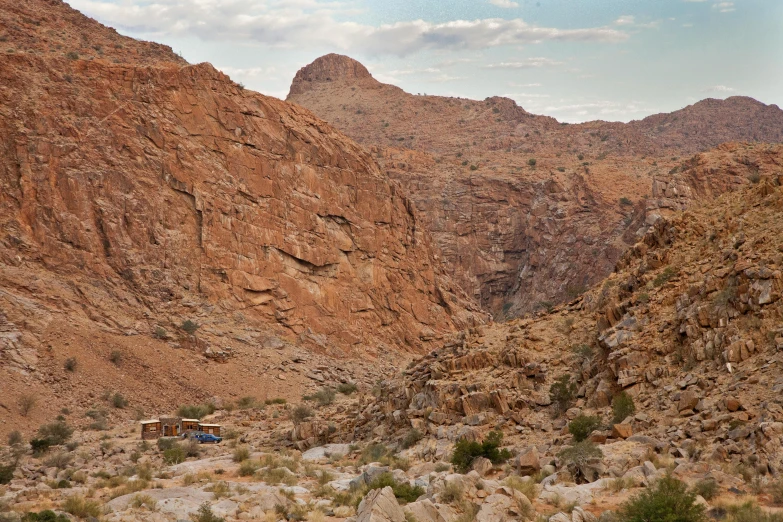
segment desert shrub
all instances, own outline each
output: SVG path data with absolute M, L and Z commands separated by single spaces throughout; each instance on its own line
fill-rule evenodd
M 415 429 L 411 429 L 404 437 L 401 443 L 404 449 L 410 448 L 423 438 L 423 434 L 419 430 Z
M 17 430 L 13 430 L 15 431 L 10 432 L 8 436 L 8 445 L 10 446 L 21 445 L 23 442 L 23 435 Z
M 596 429 L 600 426 L 600 419 L 596 416 L 588 416 L 580 414 L 571 421 L 568 426 L 568 430 L 574 438 L 575 442 L 581 442 L 587 439 L 588 436 Z
M 583 345 L 578 345 L 572 348 L 573 351 L 576 356 L 583 360 L 591 360 L 594 355 L 593 349 L 590 345 L 586 344 L 581 344 Z
M 508 449 L 499 449 L 503 436 L 501 432 L 497 431 L 491 431 L 481 443 L 474 441 L 460 440 L 456 443 L 454 451 L 452 455 L 451 462 L 458 471 L 465 473 L 470 467 L 473 460 L 478 457 L 484 457 L 490 460 L 494 464 L 500 464 L 512 457 Z
M 224 519 L 214 514 L 209 503 L 210 502 L 204 502 L 199 508 L 197 512 L 191 515 L 191 520 L 194 522 L 224 522 Z
M 566 466 L 578 472 L 580 468 L 587 464 L 592 460 L 603 456 L 602 451 L 592 441 L 585 440 L 565 449 L 558 453 L 558 456 Z
M 175 438 L 166 437 L 157 439 L 157 446 L 160 451 L 164 451 L 172 448 L 177 445 L 177 441 Z
M 44 462 L 45 466 L 50 467 L 54 467 L 60 469 L 65 469 L 70 463 L 72 459 L 70 455 L 64 452 L 60 452 L 50 456 Z
M 761 176 L 759 172 L 759 171 L 754 169 L 748 176 L 748 180 L 753 184 L 757 184 L 760 182 Z
M 390 453 L 390 451 L 383 443 L 373 443 L 363 449 L 359 459 L 360 464 L 366 464 L 372 462 L 377 462 Z
M 40 455 L 47 452 L 51 445 L 51 441 L 46 438 L 39 438 L 35 439 L 31 439 L 30 442 L 33 453 L 36 456 Z
M 207 404 L 195 405 L 183 405 L 178 408 L 177 415 L 184 418 L 200 419 L 215 412 L 215 406 L 209 402 Z
M 701 496 L 706 500 L 711 500 L 717 495 L 719 490 L 717 482 L 713 479 L 702 479 L 695 483 L 693 487 L 693 491 L 697 494 Z
M 783 522 L 783 514 L 777 513 L 769 513 L 765 512 L 757 505 L 751 501 L 738 505 L 733 505 L 723 506 L 716 508 L 709 513 L 712 515 L 714 511 L 716 515 L 723 517 L 724 522 Z
M 21 518 L 21 522 L 69 522 L 69 518 L 62 514 L 57 515 L 57 514 L 50 510 L 44 510 L 37 513 L 33 512 L 28 512 Z
M 779 478 L 779 479 L 769 485 L 767 489 L 774 503 L 779 505 L 783 503 L 783 478 Z
M 160 339 L 166 339 L 168 336 L 167 331 L 163 328 L 159 326 L 158 325 L 155 329 L 153 334 L 155 338 Z
M 535 166 L 537 162 L 535 158 L 530 158 L 528 161 L 528 165 L 532 167 Z
M 625 197 L 621 197 L 619 201 L 620 205 L 625 206 L 629 206 L 633 205 L 633 203 L 629 198 Z
M 189 319 L 184 321 L 181 325 L 182 330 L 191 335 L 193 335 L 198 330 L 200 326 L 195 322 Z
M 368 490 L 381 489 L 388 486 L 391 487 L 394 492 L 396 498 L 404 503 L 414 502 L 418 497 L 424 494 L 425 490 L 419 486 L 411 486 L 409 482 L 399 482 L 395 481 L 391 473 L 384 473 L 375 478 L 368 486 Z
M 537 499 L 539 492 L 538 484 L 533 480 L 524 480 L 517 476 L 513 475 L 506 478 L 504 482 L 506 486 L 510 487 L 518 491 L 527 497 L 531 502 Z
M 163 456 L 165 464 L 178 464 L 182 462 L 186 459 L 186 450 L 181 446 L 177 444 L 163 451 Z
M 291 418 L 294 423 L 298 424 L 309 418 L 313 416 L 314 412 L 311 408 L 305 405 L 297 405 L 293 410 L 291 414 Z
M 475 171 L 478 170 L 478 166 L 474 164 L 469 166 L 471 171 Z
M 634 414 L 636 410 L 633 398 L 627 392 L 623 391 L 614 397 L 612 401 L 613 421 L 616 424 L 621 422 L 629 416 Z
M 111 399 L 111 403 L 113 407 L 120 409 L 124 409 L 128 405 L 128 401 L 123 395 L 117 392 L 112 395 Z
M 240 463 L 246 460 L 250 457 L 250 452 L 248 447 L 244 446 L 239 446 L 234 450 L 233 457 L 233 462 Z
M 282 398 L 272 398 L 274 399 L 269 399 L 265 400 L 265 405 L 286 404 L 286 399 Z
M 256 404 L 256 399 L 251 396 L 241 397 L 237 402 L 237 407 L 240 409 L 248 409 L 254 407 Z
M 580 161 L 584 160 L 584 155 L 582 154 L 578 154 L 577 158 L 578 158 L 579 162 Z
M 342 383 L 337 386 L 337 391 L 345 395 L 350 395 L 356 392 L 358 389 L 357 385 L 353 383 Z
M 437 462 L 435 466 L 435 472 L 439 472 L 438 473 L 450 470 L 451 466 L 447 463 L 443 462 Z
M 22 394 L 19 399 L 18 402 L 20 413 L 23 417 L 27 417 L 34 408 L 38 401 L 37 396 L 30 394 Z
M 565 412 L 571 405 L 574 401 L 577 390 L 577 386 L 576 383 L 571 381 L 571 377 L 568 373 L 555 380 L 557 381 L 551 385 L 549 390 L 550 398 L 555 407 L 556 414 L 559 415 Z
M 621 522 L 647 522 L 651 521 L 672 522 L 700 522 L 706 520 L 704 507 L 696 503 L 696 493 L 689 491 L 686 485 L 681 481 L 671 476 L 665 476 L 656 482 L 652 487 L 648 488 L 632 498 L 621 506 L 619 514 Z
M 450 504 L 458 503 L 462 501 L 464 496 L 464 491 L 460 483 L 454 481 L 446 483 L 446 484 L 442 493 L 441 494 L 441 501 L 445 503 Z
M 130 505 L 135 508 L 140 508 L 145 507 L 151 511 L 155 511 L 157 506 L 157 502 L 149 495 L 140 495 L 136 494 L 131 500 Z
M 671 266 L 667 266 L 663 271 L 654 278 L 653 283 L 654 287 L 659 287 L 663 285 L 677 275 L 677 272 L 675 268 Z
M 224 481 L 219 481 L 204 489 L 207 491 L 212 492 L 215 499 L 219 499 L 223 497 L 227 497 L 230 496 L 231 490 L 229 485 Z
M 70 357 L 65 360 L 65 361 L 63 366 L 65 370 L 69 372 L 73 372 L 77 369 L 78 363 L 77 359 L 74 357 Z
M 63 506 L 63 511 L 71 514 L 79 518 L 83 518 L 92 517 L 96 518 L 100 516 L 102 511 L 100 506 L 97 502 L 85 499 L 82 495 L 73 495 L 66 499 Z
M 15 462 L 5 465 L 0 465 L 0 484 L 6 484 L 10 483 L 13 478 L 13 475 L 16 469 L 17 465 Z
M 121 364 L 123 357 L 123 353 L 119 350 L 112 350 L 109 356 L 109 361 L 118 366 Z
M 58 422 L 42 425 L 38 431 L 38 437 L 41 439 L 48 439 L 51 445 L 60 445 L 65 443 L 71 436 L 74 430 L 68 426 L 65 422 L 59 421 Z
M 308 399 L 314 401 L 320 406 L 324 406 L 332 404 L 334 402 L 336 395 L 335 391 L 330 388 L 323 388 L 315 393 Z
M 254 475 L 257 470 L 259 469 L 260 465 L 257 461 L 247 459 L 241 462 L 238 473 L 241 476 L 245 477 Z

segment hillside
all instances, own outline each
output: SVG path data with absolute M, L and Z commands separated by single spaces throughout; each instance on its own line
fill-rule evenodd
M 85 410 L 106 391 L 120 391 L 134 398 L 133 409 L 172 408 L 185 397 L 201 398 L 249 393 L 299 394 L 309 379 L 288 361 L 322 356 L 365 359 L 344 374 L 344 379 L 373 378 L 383 364 L 369 362 L 375 357 L 423 350 L 446 333 L 484 321 L 442 271 L 410 201 L 361 147 L 303 109 L 244 89 L 208 64 L 189 65 L 165 47 L 124 38 L 56 1 L 1 2 L 6 52 L 0 54 L 0 262 L 0 378 L 5 383 L 1 409 L 16 419 L 20 393 L 40 393 L 39 417 L 19 420 L 30 427 L 68 403 Z M 69 359 L 77 360 L 77 372 L 63 369 Z
M 423 217 L 452 276 L 498 319 L 513 317 L 567 300 L 607 275 L 623 251 L 643 233 L 655 179 L 659 182 L 693 154 L 728 141 L 751 140 L 775 142 L 783 141 L 783 110 L 744 97 L 704 101 L 668 115 L 658 115 L 627 124 L 595 121 L 577 125 L 560 124 L 552 118 L 530 114 L 508 98 L 492 97 L 482 101 L 409 94 L 394 86 L 380 83 L 359 63 L 345 56 L 327 55 L 300 70 L 292 84 L 288 100 L 308 108 L 370 149 L 391 177 L 401 182 Z

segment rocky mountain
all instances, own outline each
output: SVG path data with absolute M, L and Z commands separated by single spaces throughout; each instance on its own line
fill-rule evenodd
M 654 180 L 660 186 L 688 156 L 726 141 L 745 140 L 776 142 L 783 140 L 783 110 L 742 97 L 703 101 L 669 115 L 658 115 L 626 124 L 600 121 L 568 126 L 548 117 L 530 114 L 510 99 L 494 97 L 481 101 L 412 94 L 374 80 L 364 66 L 346 56 L 327 55 L 298 71 L 287 99 L 310 109 L 370 149 L 391 177 L 399 181 L 419 209 L 452 276 L 496 318 L 512 317 L 567 300 L 608 274 L 621 254 L 645 231 L 648 209 L 656 212 Z
M 82 16 L 60 1 L 0 2 L 4 51 L 0 56 L 0 309 L 4 327 L 0 352 L 2 380 L 14 383 L 2 400 L 9 411 L 24 388 L 47 380 L 49 393 L 96 394 L 86 385 L 93 375 L 96 387 L 137 389 L 151 401 L 173 400 L 187 389 L 201 396 L 232 388 L 237 372 L 252 371 L 277 379 L 279 372 L 267 361 L 238 361 L 232 371 L 215 369 L 217 384 L 200 389 L 193 379 L 172 379 L 162 360 L 179 359 L 175 348 L 191 348 L 197 360 L 228 360 L 242 353 L 256 358 L 274 348 L 301 347 L 332 356 L 366 356 L 380 352 L 420 351 L 443 334 L 484 320 L 444 273 L 410 200 L 363 149 L 304 109 L 244 89 L 208 64 L 189 65 L 164 46 L 131 40 Z M 115 350 L 138 362 L 106 372 L 106 357 Z M 78 377 L 61 376 L 64 363 L 73 358 L 82 366 Z M 210 370 L 185 362 L 180 369 L 209 375 Z

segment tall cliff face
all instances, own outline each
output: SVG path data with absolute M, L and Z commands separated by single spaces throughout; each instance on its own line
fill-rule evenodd
M 310 109 L 369 148 L 392 178 L 404 187 L 429 228 L 452 276 L 498 318 L 514 316 L 572 298 L 610 272 L 621 253 L 639 238 L 655 215 L 661 215 L 673 201 L 659 190 L 669 183 L 684 189 L 692 181 L 704 187 L 703 181 L 684 179 L 676 175 L 687 156 L 730 139 L 783 140 L 783 110 L 741 96 L 724 101 L 707 100 L 668 115 L 656 115 L 630 124 L 599 122 L 566 126 L 549 117 L 530 114 L 508 98 L 494 97 L 481 101 L 409 94 L 396 87 L 341 73 L 358 67 L 352 58 L 328 55 L 303 68 L 294 79 L 288 99 Z M 711 181 L 711 196 L 726 188 L 725 184 Z M 682 189 L 676 199 L 690 201 Z M 702 193 L 694 188 L 689 194 L 698 198 Z
M 216 315 L 230 322 L 234 314 L 330 345 L 346 348 L 383 344 L 417 350 L 442 333 L 478 320 L 434 260 L 426 229 L 419 224 L 411 203 L 358 146 L 307 111 L 241 88 L 208 64 L 188 65 L 165 49 L 135 65 L 131 57 L 144 54 L 151 45 L 124 38 L 74 13 L 61 2 L 32 1 L 20 6 L 3 1 L 1 13 L 11 28 L 6 44 L 19 51 L 0 55 L 0 187 L 1 270 L 7 280 L 42 270 L 78 285 L 102 286 L 117 302 L 80 302 L 95 320 L 120 329 L 141 320 L 147 332 L 153 331 L 158 313 L 184 317 L 194 302 L 209 302 Z M 35 9 L 46 20 L 63 20 L 66 46 L 62 51 L 40 38 L 30 38 L 26 26 L 38 32 L 29 15 Z M 104 45 L 94 57 L 67 50 L 80 44 L 85 26 Z

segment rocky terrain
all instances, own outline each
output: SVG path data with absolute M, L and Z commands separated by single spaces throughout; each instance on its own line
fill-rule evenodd
M 38 413 L 55 415 L 54 396 L 89 401 L 105 387 L 143 397 L 142 404 L 173 407 L 175 397 L 249 391 L 257 377 L 278 378 L 280 362 L 303 350 L 338 358 L 421 351 L 446 333 L 485 321 L 483 316 L 444 273 L 410 201 L 364 150 L 304 109 L 245 90 L 208 64 L 189 65 L 165 47 L 125 38 L 76 12 L 60 1 L 0 2 L 4 48 L 0 58 L 0 315 L 3 327 L 0 348 L 3 411 L 14 416 L 20 395 L 32 387 L 50 407 Z M 79 371 L 63 371 L 74 359 Z
M 656 115 L 627 124 L 598 121 L 575 125 L 561 124 L 552 118 L 529 113 L 508 98 L 494 97 L 482 101 L 410 94 L 375 80 L 364 66 L 346 56 L 328 55 L 301 69 L 293 81 L 288 100 L 308 108 L 370 149 L 392 178 L 398 180 L 409 194 L 431 232 L 446 267 L 462 287 L 498 319 L 509 318 L 569 299 L 607 275 L 623 251 L 639 238 L 650 196 L 654 196 L 653 181 L 667 178 L 671 170 L 693 154 L 728 141 L 782 142 L 783 138 L 783 112 L 775 105 L 768 106 L 748 98 L 734 97 L 723 100 L 705 100 L 674 113 Z

